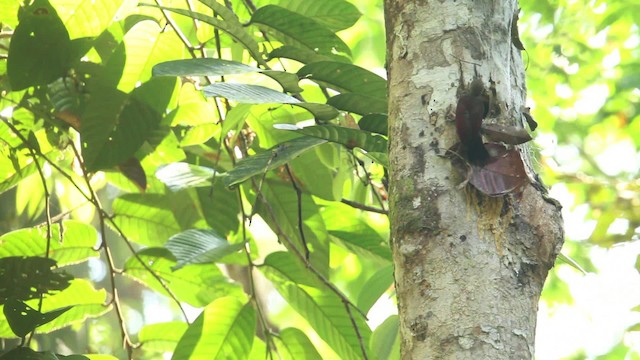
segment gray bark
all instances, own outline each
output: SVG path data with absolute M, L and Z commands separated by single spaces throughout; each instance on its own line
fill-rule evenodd
M 385 0 L 389 91 L 390 181 L 391 233 L 402 342 L 402 359 L 532 359 L 534 355 L 534 338 L 538 300 L 548 271 L 552 266 L 563 241 L 563 231 L 560 211 L 533 180 L 521 194 L 491 198 L 481 194 L 468 185 L 464 188 L 457 187 L 464 179 L 457 175 L 449 160 L 440 156 L 448 148 L 458 141 L 453 121 L 461 75 L 468 86 L 476 72 L 488 88 L 490 79 L 495 83 L 496 99 L 502 113 L 484 121 L 523 126 L 522 111 L 526 95 L 523 66 L 520 51 L 512 44 L 511 25 L 518 2 L 514 0 L 453 1 Z M 529 161 L 526 147 L 519 147 L 525 162 Z

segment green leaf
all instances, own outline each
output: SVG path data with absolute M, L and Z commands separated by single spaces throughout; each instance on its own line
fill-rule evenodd
M 357 334 L 344 304 L 340 298 L 332 292 L 302 285 L 297 285 L 289 281 L 282 281 L 277 278 L 269 277 L 269 272 L 264 273 L 271 280 L 278 291 L 285 299 L 293 309 L 306 319 L 320 337 L 343 359 L 362 359 L 363 355 Z M 351 313 L 360 333 L 360 337 L 367 346 L 371 332 L 362 315 L 354 309 L 351 309 Z
M 133 256 L 126 261 L 124 267 L 124 274 L 149 287 L 158 293 L 169 296 L 166 291 L 156 278 L 152 276 L 146 268 L 142 266 L 141 261 L 159 277 L 178 299 L 196 307 L 201 307 L 205 306 L 215 299 L 224 296 L 240 296 L 242 289 L 236 284 L 230 283 L 228 279 L 216 266 L 206 265 L 195 265 L 173 270 L 176 266 L 176 259 L 167 248 L 146 248 L 137 253 L 137 257 Z
M 559 253 L 558 256 L 558 260 L 562 261 L 569 265 L 580 272 L 586 276 L 587 272 L 583 267 L 578 264 L 578 262 L 569 256 Z
M 66 356 L 54 353 L 50 351 L 45 351 L 37 352 L 27 347 L 18 347 L 4 353 L 0 356 L 0 360 L 17 360 L 15 359 L 24 360 L 56 360 L 60 359 L 69 360 L 116 360 L 118 359 L 108 356 L 103 357 L 105 358 L 90 357 L 92 358 L 82 355 L 70 355 Z
M 45 85 L 60 77 L 64 76 L 70 67 L 72 50 L 71 42 L 68 32 L 56 11 L 47 0 L 35 0 L 32 4 L 23 9 L 20 21 L 11 37 L 7 62 L 7 72 L 12 90 L 17 91 L 33 86 Z
M 77 263 L 99 255 L 94 248 L 98 242 L 98 237 L 95 228 L 90 225 L 74 220 L 65 220 L 58 224 L 51 224 L 52 238 L 49 244 L 49 250 L 48 257 L 56 261 L 58 266 L 63 266 Z M 0 258 L 10 256 L 22 256 L 47 257 L 46 251 L 47 247 L 46 226 L 15 230 L 0 236 Z
M 274 338 L 277 346 L 278 352 L 282 359 L 291 360 L 321 360 L 322 357 L 306 335 L 302 331 L 297 328 L 286 328 L 281 330 L 278 336 Z
M 52 4 L 58 11 L 63 22 L 69 31 L 71 38 L 90 37 L 94 37 L 99 35 L 107 28 L 122 5 L 125 0 L 77 0 L 73 1 L 63 0 L 52 0 Z
M 393 283 L 393 265 L 389 264 L 375 272 L 364 284 L 358 296 L 357 305 L 364 313 L 368 313 L 371 308 L 377 301 Z
M 151 78 L 153 65 L 165 61 L 178 57 L 182 57 L 186 51 L 182 43 L 174 31 L 164 31 L 155 20 L 145 20 L 137 23 L 126 33 L 117 51 L 124 54 L 124 66 L 118 62 L 113 63 L 109 61 L 108 66 L 113 71 L 123 73 L 118 83 L 117 88 L 125 92 L 129 92 L 136 88 L 140 82 L 145 82 Z
M 113 201 L 112 208 L 115 215 L 114 221 L 117 225 L 128 237 L 131 240 L 144 245 L 155 246 L 163 245 L 170 237 L 180 231 L 181 227 L 172 210 L 173 205 L 168 197 L 158 194 L 126 194 L 117 198 Z
M 304 256 L 304 249 L 299 227 L 299 212 L 302 218 L 302 228 L 309 251 L 309 261 L 316 271 L 325 276 L 329 275 L 329 241 L 325 223 L 320 213 L 320 209 L 312 197 L 304 193 L 300 194 L 300 200 L 291 185 L 267 179 L 262 186 L 263 200 L 269 205 L 270 211 L 265 211 L 263 204 L 257 203 L 258 213 L 273 230 L 281 236 L 286 235 L 290 241 L 283 241 L 284 245 L 291 251 L 296 251 L 291 248 L 292 244 L 300 254 Z
M 156 171 L 156 177 L 162 182 L 169 187 L 170 191 L 178 191 L 189 188 L 196 187 L 210 187 L 212 184 L 212 180 L 216 170 L 206 167 L 180 162 L 160 166 Z
M 141 348 L 146 351 L 172 352 L 187 329 L 189 324 L 179 321 L 171 321 L 173 322 L 158 323 L 145 325 L 140 331 L 138 335 L 138 340 L 141 344 Z
M 385 100 L 357 93 L 346 93 L 342 94 L 339 94 L 328 99 L 327 104 L 341 110 L 362 115 L 365 115 L 375 113 L 387 113 L 387 104 Z
M 269 60 L 276 58 L 285 58 L 295 60 L 301 63 L 306 64 L 321 61 L 335 61 L 349 63 L 351 59 L 335 54 L 327 54 L 321 55 L 310 49 L 286 45 L 284 45 L 271 51 L 268 56 Z
M 301 260 L 289 252 L 283 251 L 277 251 L 268 255 L 261 266 L 261 270 L 265 275 L 271 279 L 277 279 L 282 282 L 288 281 L 303 285 L 321 288 L 323 285 L 306 267 L 301 261 Z
M 148 4 L 142 4 L 140 5 L 159 8 L 197 20 L 202 21 L 213 26 L 213 27 L 226 33 L 245 47 L 253 58 L 261 65 L 267 65 L 263 59 L 257 43 L 254 39 L 245 29 L 239 21 L 236 15 L 228 9 L 215 1 L 203 0 L 199 0 L 203 3 L 208 6 L 222 18 L 222 19 L 195 12 L 188 10 L 177 8 L 164 7 Z
M 224 297 L 216 300 L 209 304 L 195 321 L 191 324 L 182 337 L 175 349 L 172 360 L 193 359 L 246 359 L 250 355 L 256 324 L 255 310 L 250 303 L 243 304 L 235 297 Z
M 303 0 L 281 0 L 276 3 L 278 5 L 313 19 L 334 31 L 344 30 L 354 25 L 361 15 L 357 7 L 347 1 L 340 0 L 307 1 Z
M 209 226 L 220 234 L 227 236 L 231 233 L 237 232 L 240 224 L 240 210 L 238 192 L 228 190 L 221 181 L 216 181 L 212 188 L 200 188 L 196 189 L 197 196 L 206 222 Z
M 333 32 L 323 25 L 310 18 L 275 5 L 268 5 L 258 9 L 252 16 L 251 23 L 262 25 L 267 29 L 267 31 L 284 44 L 308 49 L 321 54 L 332 54 L 336 52 L 340 52 L 351 55 L 349 47 Z
M 110 310 L 111 306 L 104 305 L 106 301 L 106 292 L 104 289 L 96 290 L 88 280 L 80 279 L 74 279 L 69 287 L 62 291 L 54 295 L 44 297 L 42 307 L 42 312 L 47 312 L 66 307 L 73 307 L 52 321 L 40 326 L 36 329 L 36 333 L 46 333 L 77 323 L 81 323 L 87 319 L 99 316 Z M 13 334 L 5 318 L 0 318 L 0 337 L 13 337 Z M 38 307 L 38 299 L 33 299 L 26 302 L 26 304 L 32 307 Z
M 387 83 L 385 79 L 370 71 L 355 65 L 346 63 L 331 61 L 321 61 L 306 65 L 298 71 L 298 75 L 302 78 L 308 78 L 324 86 L 329 87 L 341 92 L 347 92 L 360 94 L 375 99 L 375 104 L 385 104 L 387 100 Z
M 164 110 L 168 104 L 175 87 L 176 78 L 154 78 L 134 90 L 129 95 L 112 88 L 101 87 L 94 92 L 82 116 L 82 124 L 81 133 L 83 145 L 83 156 L 88 170 L 93 171 L 110 168 L 123 163 L 135 153 L 153 135 L 153 131 L 157 130 L 163 117 Z
M 223 179 L 224 183 L 228 187 L 239 184 L 254 176 L 263 174 L 268 171 L 283 165 L 295 158 L 304 152 L 327 141 L 310 137 L 301 137 L 279 144 L 268 150 L 242 160 L 237 163 L 236 167 L 229 171 Z
M 297 127 L 295 128 L 288 124 L 281 125 L 276 123 L 275 127 L 279 129 L 292 130 L 298 133 L 326 140 L 343 145 L 350 149 L 357 147 L 369 152 L 387 152 L 387 141 L 383 136 L 362 130 L 349 128 L 333 125 L 327 125 L 309 126 L 302 128 Z
M 175 60 L 155 65 L 153 71 L 153 76 L 219 76 L 257 72 L 262 73 L 278 82 L 286 92 L 297 93 L 302 91 L 298 84 L 299 79 L 296 74 L 283 71 L 264 70 L 238 62 L 220 59 L 206 58 L 197 58 L 193 59 Z
M 314 118 L 319 121 L 325 121 L 333 119 L 337 117 L 339 113 L 335 108 L 326 104 L 316 103 L 300 102 L 302 103 L 291 104 L 305 109 L 314 115 Z
M 388 136 L 388 131 L 387 114 L 367 114 L 361 118 L 358 122 L 358 126 L 363 130 Z
M 186 59 L 169 61 L 158 64 L 153 67 L 153 76 L 221 76 L 235 74 L 239 74 L 255 72 L 260 72 L 261 69 L 239 62 L 220 59 L 208 58 L 195 58 L 193 59 Z
M 322 213 L 322 217 L 327 225 L 327 229 L 333 240 L 358 255 L 363 256 L 376 261 L 381 261 L 386 264 L 392 260 L 391 252 L 387 241 L 370 226 L 367 222 L 357 215 L 357 211 L 344 204 L 339 203 L 335 203 L 330 206 L 326 207 Z
M 14 334 L 19 337 L 23 337 L 34 330 L 37 327 L 50 322 L 70 309 L 72 307 L 67 307 L 53 311 L 42 313 L 32 308 L 23 302 L 13 299 L 8 299 L 4 305 L 3 312 Z
M 272 89 L 257 85 L 233 83 L 214 83 L 204 87 L 203 91 L 206 96 L 213 97 L 223 97 L 229 100 L 241 103 L 254 104 L 278 103 L 289 104 L 296 104 L 301 102 L 299 100 L 291 96 Z
M 4 303 L 5 299 L 11 298 L 18 300 L 25 300 L 37 298 L 45 294 L 62 290 L 68 287 L 73 276 L 61 271 L 55 272 L 51 270 L 56 266 L 56 262 L 50 258 L 38 257 L 11 256 L 0 258 L 0 304 Z
M 370 340 L 369 347 L 372 354 L 377 354 L 379 360 L 400 360 L 400 345 L 399 322 L 397 315 L 392 315 L 383 322 L 383 323 L 379 325 L 373 333 Z
M 224 238 L 217 234 L 214 230 L 206 229 L 190 229 L 175 235 L 171 237 L 165 246 L 177 258 L 177 263 L 171 270 L 178 270 L 186 265 L 193 264 L 213 263 L 219 260 L 225 256 L 236 252 L 244 247 L 243 243 L 231 244 Z

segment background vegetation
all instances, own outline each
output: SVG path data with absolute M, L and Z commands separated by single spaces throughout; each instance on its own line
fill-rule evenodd
M 0 317 L 1 347 L 8 350 L 25 341 L 43 357 L 49 351 L 62 354 L 109 354 L 117 358 L 186 358 L 203 354 L 244 358 L 363 358 L 397 359 L 398 347 L 386 209 L 386 87 L 383 68 L 385 51 L 381 1 L 310 0 L 248 1 L 178 0 L 161 2 L 36 0 L 22 11 L 15 0 L 0 0 L 0 286 L 4 317 Z M 639 321 L 640 285 L 636 263 L 640 230 L 640 61 L 640 6 L 621 1 L 525 1 L 518 25 L 525 52 L 531 112 L 540 126 L 535 132 L 540 174 L 563 205 L 568 234 L 563 253 L 576 263 L 559 262 L 552 271 L 541 302 L 537 348 L 540 359 L 571 358 L 640 359 Z M 43 314 L 26 311 L 25 304 Z

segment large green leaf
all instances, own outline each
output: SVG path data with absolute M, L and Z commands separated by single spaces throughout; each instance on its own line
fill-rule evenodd
M 333 240 L 358 255 L 366 257 L 376 261 L 381 261 L 386 264 L 392 260 L 391 252 L 387 241 L 379 234 L 363 219 L 359 217 L 356 210 L 346 205 L 339 203 L 334 203 L 330 206 L 327 206 L 322 213 L 324 220 L 327 225 L 327 229 Z
M 239 296 L 243 290 L 236 284 L 230 283 L 228 279 L 217 267 L 210 264 L 190 266 L 174 270 L 176 266 L 176 260 L 169 250 L 162 248 L 146 248 L 137 253 L 137 257 L 133 256 L 126 261 L 124 267 L 124 274 L 142 283 L 161 294 L 168 295 L 165 289 L 158 281 L 141 263 L 145 263 L 166 285 L 178 299 L 196 307 L 201 307 L 205 306 L 215 299 L 224 296 Z
M 32 4 L 23 9 L 21 18 L 11 38 L 7 62 L 7 73 L 13 91 L 25 89 L 31 86 L 45 85 L 64 75 L 70 67 L 72 58 L 72 46 L 68 32 L 56 11 L 47 0 L 35 0 Z
M 256 323 L 255 311 L 251 303 L 242 304 L 236 297 L 225 297 L 216 300 L 209 304 L 195 321 L 191 324 L 182 337 L 175 349 L 172 360 L 203 359 L 247 359 L 251 351 Z
M 123 4 L 124 0 L 51 0 L 52 5 L 57 9 L 60 16 L 69 31 L 71 38 L 75 38 L 91 36 L 94 37 L 99 35 L 109 26 L 121 5 Z
M 91 99 L 87 104 L 82 119 L 81 131 L 83 146 L 83 154 L 88 170 L 93 171 L 113 167 L 126 161 L 141 147 L 146 140 L 150 140 L 155 130 L 159 127 L 164 111 L 170 100 L 176 84 L 176 78 L 154 78 L 127 94 L 112 88 L 99 87 L 92 95 Z
M 282 241 L 289 251 L 298 251 L 301 255 L 305 255 L 301 231 L 303 232 L 309 254 L 309 262 L 314 269 L 324 276 L 328 276 L 329 270 L 329 241 L 325 224 L 320 214 L 320 209 L 311 196 L 302 193 L 299 198 L 291 185 L 267 179 L 262 186 L 263 200 L 268 204 L 269 212 L 264 208 L 268 206 L 258 203 L 257 205 L 259 214 L 278 235 L 286 235 L 290 241 Z M 299 224 L 302 219 L 302 231 L 299 227 Z M 295 246 L 295 250 L 291 246 Z
M 320 54 L 332 54 L 336 52 L 340 52 L 351 55 L 349 47 L 331 30 L 311 18 L 275 5 L 268 5 L 258 9 L 252 16 L 251 22 L 262 26 L 277 39 L 284 44 L 308 49 L 316 52 Z
M 387 101 L 381 99 L 357 93 L 345 93 L 343 94 L 339 94 L 328 99 L 327 104 L 341 110 L 362 115 L 377 113 L 387 113 Z
M 375 133 L 381 134 L 387 136 L 388 132 L 387 114 L 377 114 L 368 114 L 362 117 L 358 122 L 358 126 L 363 130 L 369 131 Z
M 177 8 L 163 7 L 147 4 L 143 4 L 146 6 L 156 7 L 195 19 L 211 25 L 216 28 L 226 33 L 245 47 L 254 59 L 261 65 L 267 65 L 261 54 L 257 43 L 253 37 L 248 33 L 239 21 L 235 14 L 221 4 L 211 0 L 202 0 L 200 1 L 208 6 L 222 18 L 218 18 L 188 10 Z
M 392 315 L 376 328 L 371 337 L 369 347 L 372 354 L 377 354 L 377 359 L 382 360 L 400 360 L 400 344 L 399 321 L 397 315 Z
M 274 339 L 277 345 L 278 354 L 282 359 L 293 360 L 321 360 L 322 356 L 318 352 L 305 333 L 297 328 L 284 328 Z
M 281 251 L 277 251 L 268 255 L 261 266 L 261 271 L 266 274 L 271 279 L 278 279 L 278 281 L 288 281 L 307 286 L 320 288 L 324 285 L 318 280 L 316 276 L 312 274 L 300 260 L 289 252 Z
M 278 0 L 275 4 L 313 19 L 334 31 L 344 30 L 354 25 L 356 21 L 360 18 L 361 14 L 356 6 L 349 2 L 344 0 L 330 0 L 316 1 L 294 0 Z M 274 3 L 274 1 L 257 1 L 258 6 L 264 3 Z
M 141 348 L 146 351 L 172 352 L 187 329 L 189 324 L 179 321 L 171 321 L 173 322 L 158 323 L 145 325 L 140 331 L 138 335 L 138 339 L 141 344 Z
M 239 228 L 241 214 L 240 213 L 239 199 L 237 191 L 231 191 L 225 187 L 222 181 L 217 181 L 211 188 L 202 188 L 196 189 L 197 196 L 206 222 L 213 229 L 224 236 L 237 232 Z
M 354 309 L 349 310 L 353 319 L 349 315 L 342 300 L 335 294 L 326 289 L 322 289 L 296 284 L 290 281 L 284 281 L 278 277 L 272 277 L 270 271 L 264 271 L 267 267 L 261 267 L 264 273 L 273 283 L 278 291 L 287 301 L 290 306 L 306 319 L 320 337 L 343 359 L 363 359 L 359 337 L 367 345 L 371 332 L 362 315 Z M 357 324 L 360 337 L 356 333 L 352 320 Z
M 211 264 L 221 259 L 225 256 L 236 252 L 244 247 L 243 243 L 231 244 L 224 238 L 217 234 L 214 230 L 206 229 L 190 229 L 175 235 L 170 238 L 164 246 L 172 252 L 178 262 L 172 269 L 177 270 L 189 264 Z
M 72 307 L 67 307 L 43 313 L 36 310 L 22 302 L 14 299 L 9 299 L 4 305 L 3 312 L 14 334 L 19 337 L 23 337 L 34 330 L 37 327 L 52 321 L 59 316 L 70 309 Z
M 319 54 L 312 49 L 302 48 L 288 45 L 284 45 L 271 51 L 268 55 L 269 59 L 280 58 L 285 58 L 295 60 L 301 63 L 306 64 L 321 61 L 335 61 L 349 63 L 351 59 L 335 54 Z
M 287 130 L 291 130 L 305 135 L 323 139 L 343 145 L 350 149 L 358 147 L 369 152 L 387 152 L 387 141 L 383 136 L 363 130 L 349 128 L 333 125 L 327 125 L 309 126 L 302 128 L 296 127 L 289 124 L 278 124 L 275 128 Z
M 353 64 L 331 61 L 321 61 L 305 65 L 298 71 L 298 75 L 302 78 L 308 78 L 320 84 L 334 89 L 341 92 L 347 92 L 360 94 L 371 98 L 376 99 L 376 104 L 384 104 L 387 100 L 387 87 L 386 80 L 378 75 L 370 71 Z
M 125 35 L 118 51 L 124 51 L 125 60 L 123 69 L 117 69 L 123 72 L 117 87 L 124 92 L 130 92 L 141 82 L 145 82 L 151 78 L 153 66 L 160 62 L 182 57 L 185 51 L 183 45 L 175 32 L 165 31 L 154 21 L 150 20 L 145 20 L 134 25 Z
M 390 288 L 393 283 L 393 264 L 389 264 L 375 272 L 364 284 L 358 296 L 357 307 L 367 314 L 371 308 L 382 295 Z
M 151 246 L 158 246 L 162 245 L 173 235 L 180 231 L 181 227 L 172 209 L 174 205 L 169 197 L 158 194 L 126 194 L 114 199 L 112 207 L 115 216 L 114 221 L 129 239 L 138 243 Z
M 62 266 L 77 263 L 99 255 L 94 249 L 98 241 L 96 229 L 90 225 L 74 220 L 66 220 L 58 224 L 52 224 L 51 230 L 52 236 L 49 246 L 49 250 L 48 257 L 56 261 L 58 266 Z M 32 256 L 47 257 L 46 253 L 47 245 L 46 226 L 15 230 L 0 236 L 0 257 L 15 256 Z
M 241 183 L 254 176 L 263 174 L 268 171 L 283 165 L 310 149 L 325 142 L 325 140 L 309 137 L 300 137 L 284 143 L 277 145 L 271 149 L 239 161 L 235 168 L 229 171 L 223 179 L 226 186 L 232 186 Z
M 212 181 L 215 171 L 210 168 L 182 162 L 176 162 L 159 167 L 156 173 L 156 177 L 168 187 L 172 192 L 194 187 L 209 187 L 212 185 Z
M 261 69 L 239 62 L 227 60 L 210 58 L 195 58 L 193 59 L 186 59 L 169 61 L 158 64 L 153 67 L 153 76 L 220 76 L 256 72 L 260 72 Z
M 47 333 L 60 328 L 85 321 L 87 318 L 91 318 L 99 316 L 110 310 L 111 306 L 104 305 L 107 297 L 105 289 L 96 290 L 89 281 L 82 279 L 74 279 L 68 288 L 54 295 L 44 297 L 41 311 L 46 312 L 70 306 L 73 307 L 52 321 L 37 328 L 36 333 Z M 5 318 L 0 318 L 0 337 L 9 338 L 14 336 Z M 38 307 L 38 298 L 25 302 L 30 306 L 35 308 Z
M 70 285 L 70 280 L 74 278 L 63 271 L 52 271 L 57 263 L 50 258 L 38 257 L 11 256 L 0 258 L 0 304 L 4 303 L 5 299 L 11 298 L 18 300 L 25 300 L 37 298 L 45 294 L 50 294 L 65 289 Z
M 234 83 L 214 83 L 204 87 L 204 95 L 211 97 L 223 97 L 235 102 L 250 104 L 264 104 L 271 103 L 294 104 L 300 103 L 300 100 L 279 91 L 257 85 Z

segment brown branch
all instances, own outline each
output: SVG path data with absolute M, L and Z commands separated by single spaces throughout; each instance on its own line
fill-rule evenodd
M 285 163 L 285 168 L 290 179 L 293 187 L 296 193 L 297 201 L 297 208 L 298 228 L 300 236 L 301 241 L 304 248 L 304 252 L 305 258 L 308 261 L 310 257 L 310 254 L 303 227 L 304 225 L 303 221 L 302 206 L 302 194 L 301 190 L 298 186 L 291 172 L 289 165 Z
M 354 208 L 366 211 L 371 212 L 387 215 L 388 215 L 388 211 L 386 209 L 382 209 L 370 206 L 356 202 L 346 199 L 342 198 L 340 201 L 345 204 Z

